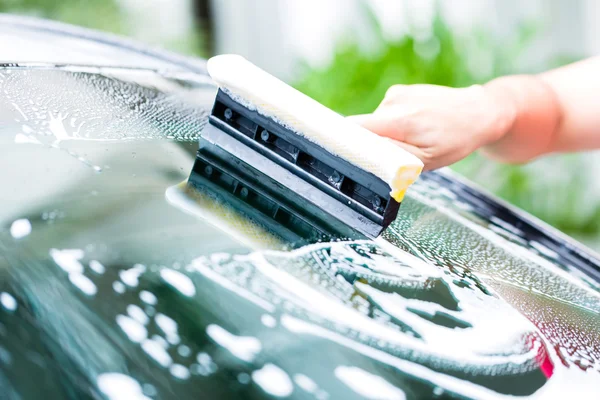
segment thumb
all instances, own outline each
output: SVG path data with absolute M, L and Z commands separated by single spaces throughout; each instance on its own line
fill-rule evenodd
M 425 164 L 425 169 L 431 169 L 431 167 L 427 165 L 427 158 L 425 153 L 417 146 L 403 142 L 401 138 L 404 137 L 397 120 L 380 114 L 364 114 L 346 117 L 351 121 L 354 122 L 379 135 L 387 138 L 392 145 L 396 145 L 411 153 L 421 159 Z
M 346 117 L 351 121 L 358 124 L 371 131 L 381 136 L 388 137 L 400 141 L 403 139 L 404 135 L 400 129 L 397 118 L 383 113 L 379 113 L 375 114 L 363 114 Z

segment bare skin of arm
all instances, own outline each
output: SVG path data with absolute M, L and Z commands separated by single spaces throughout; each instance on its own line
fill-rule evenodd
M 427 169 L 434 169 L 454 163 L 479 149 L 492 158 L 511 163 L 527 162 L 541 155 L 556 152 L 569 152 L 600 148 L 600 57 L 596 57 L 538 75 L 509 76 L 496 79 L 482 86 L 456 89 L 432 85 L 397 85 L 390 88 L 381 104 L 374 113 L 350 117 L 360 124 L 378 134 L 387 137 L 422 159 Z

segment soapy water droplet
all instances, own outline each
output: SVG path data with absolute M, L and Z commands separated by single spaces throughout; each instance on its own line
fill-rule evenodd
M 294 382 L 300 387 L 309 393 L 315 393 L 318 389 L 318 385 L 312 379 L 307 376 L 303 374 L 295 374 L 293 377 Z
M 229 350 L 229 352 L 240 359 L 247 362 L 252 362 L 260 351 L 262 350 L 262 344 L 257 338 L 251 337 L 237 336 L 232 334 L 223 328 L 217 325 L 211 324 L 206 329 L 207 334 L 218 344 Z
M 209 354 L 202 352 L 197 355 L 197 360 L 199 364 L 204 365 L 205 365 L 212 362 L 212 359 Z
M 139 276 L 146 271 L 146 267 L 141 264 L 135 264 L 131 269 L 120 271 L 119 274 L 121 281 L 130 287 L 137 287 L 139 283 Z
M 13 238 L 17 239 L 21 239 L 27 236 L 31 233 L 32 229 L 31 222 L 27 219 L 19 219 L 14 221 L 11 225 L 10 232 Z
M 56 264 L 66 272 L 70 274 L 71 273 L 82 274 L 84 270 L 83 264 L 80 261 L 85 255 L 84 251 L 80 249 L 66 249 L 62 250 L 56 249 L 50 249 L 50 255 L 53 259 Z
M 252 372 L 251 376 L 253 381 L 267 393 L 276 397 L 289 397 L 293 392 L 293 384 L 288 374 L 280 368 L 272 364 L 267 364 L 260 369 Z
M 272 316 L 268 314 L 263 314 L 261 317 L 261 322 L 267 327 L 272 328 L 276 326 L 278 324 L 277 323 L 276 319 Z
M 193 297 L 196 293 L 195 285 L 189 277 L 180 272 L 170 269 L 165 268 L 161 270 L 160 274 L 163 280 L 176 289 L 182 294 L 188 297 Z
M 101 392 L 110 400 L 151 400 L 145 396 L 141 386 L 139 382 L 127 375 L 119 373 L 103 373 L 98 376 L 97 381 L 97 385 Z
M 238 382 L 244 385 L 246 385 L 250 383 L 251 382 L 251 378 L 249 374 L 245 373 L 239 373 L 237 377 Z
M 157 391 L 155 387 L 152 384 L 146 383 L 142 385 L 142 387 L 143 393 L 147 396 L 151 397 L 155 397 L 157 395 Z
M 191 350 L 188 346 L 184 345 L 180 345 L 179 347 L 178 345 L 177 351 L 180 356 L 186 358 L 190 356 L 191 354 Z
M 117 293 L 121 294 L 125 293 L 126 289 L 125 285 L 122 282 L 116 281 L 112 283 L 113 290 Z
M 47 224 L 52 224 L 56 222 L 56 220 L 60 219 L 65 217 L 65 212 L 57 209 L 53 209 L 55 210 L 46 211 L 42 213 L 42 220 L 46 221 L 49 223 Z
M 98 274 L 104 274 L 106 270 L 105 268 L 99 261 L 95 260 L 91 260 L 89 263 L 89 265 L 90 269 L 91 269 Z
M 171 318 L 161 313 L 160 313 L 155 316 L 155 322 L 167 336 L 167 337 L 172 336 L 178 336 L 178 326 L 176 322 Z
M 180 364 L 174 364 L 170 366 L 170 373 L 175 377 L 182 380 L 186 380 L 189 379 L 190 375 L 190 371 L 184 366 Z
M 3 364 L 6 366 L 10 366 L 12 363 L 12 358 L 13 358 L 10 352 L 4 348 L 5 347 L 0 346 L 0 365 Z
M 196 358 L 198 364 L 191 364 L 190 370 L 193 374 L 197 375 L 208 376 L 216 372 L 218 368 L 208 353 L 202 352 L 197 355 Z
M 149 322 L 149 318 L 146 314 L 141 308 L 136 305 L 132 304 L 131 304 L 127 306 L 127 313 L 131 318 L 140 323 L 146 326 Z
M 71 272 L 69 275 L 69 279 L 74 286 L 75 286 L 85 294 L 89 296 L 94 296 L 97 292 L 97 288 L 93 281 L 81 273 L 75 272 Z
M 165 368 L 171 367 L 172 363 L 172 358 L 160 343 L 151 339 L 147 339 L 142 342 L 142 348 L 146 354 L 156 361 L 160 365 Z
M 156 334 L 151 337 L 152 340 L 160 345 L 166 350 L 168 349 L 170 345 L 168 341 L 161 336 Z
M 156 309 L 154 307 L 150 306 L 146 306 L 144 309 L 145 313 L 150 317 L 151 317 L 155 316 L 156 312 Z
M 151 305 L 156 305 L 158 301 L 156 296 L 152 293 L 146 290 L 142 290 L 139 295 L 140 299 L 145 303 Z
M 139 322 L 134 319 L 127 316 L 121 315 L 117 315 L 116 320 L 117 323 L 130 340 L 136 343 L 139 343 L 145 340 L 147 336 L 147 331 L 145 327 Z
M 12 312 L 16 310 L 18 305 L 18 304 L 15 298 L 10 294 L 6 292 L 2 292 L 1 294 L 0 292 L 0 303 L 4 309 Z

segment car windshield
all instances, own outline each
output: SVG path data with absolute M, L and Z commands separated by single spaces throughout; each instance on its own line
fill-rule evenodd
M 445 172 L 426 175 L 408 192 L 397 219 L 380 239 L 308 244 L 282 243 L 210 197 L 198 197 L 185 186 L 216 89 L 204 74 L 131 68 L 35 65 L 8 65 L 0 69 L 0 188 L 0 388 L 7 398 L 36 398 L 51 393 L 57 398 L 294 398 L 485 398 L 565 396 L 596 390 L 600 368 L 600 285 L 575 264 L 595 265 L 595 258 L 565 239 L 536 230 L 483 195 L 474 197 L 473 191 Z

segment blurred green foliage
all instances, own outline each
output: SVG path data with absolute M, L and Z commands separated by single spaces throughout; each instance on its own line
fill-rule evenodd
M 143 41 L 171 50 L 194 55 L 203 56 L 206 52 L 205 40 L 200 30 L 195 27 L 184 37 L 173 40 L 158 40 L 141 37 L 132 30 L 130 18 L 123 7 L 119 5 L 119 0 L 0 0 L 0 12 L 25 15 L 53 20 L 122 35 L 132 36 Z
M 495 39 L 485 28 L 478 29 L 465 36 L 458 36 L 439 16 L 435 18 L 429 35 L 414 31 L 397 39 L 388 39 L 373 14 L 367 9 L 369 29 L 372 33 L 374 50 L 365 51 L 364 42 L 350 32 L 338 44 L 331 63 L 323 68 L 313 68 L 302 64 L 302 79 L 296 82 L 295 87 L 340 113 L 347 115 L 372 112 L 378 105 L 388 88 L 395 84 L 428 83 L 458 87 L 485 82 L 495 77 L 507 74 L 533 72 L 573 61 L 573 57 L 556 56 L 555 61 L 525 69 L 519 63 L 543 28 L 535 23 L 523 23 L 512 38 Z M 562 230 L 581 239 L 592 239 L 591 245 L 597 247 L 600 230 L 600 197 L 590 193 L 590 182 L 595 182 L 587 158 L 578 155 L 554 156 L 523 166 L 499 165 L 475 154 L 451 167 L 497 195 Z
M 397 83 L 421 83 L 425 82 L 446 85 L 458 86 L 468 84 L 474 80 L 468 70 L 465 58 L 461 56 L 453 37 L 446 26 L 438 19 L 434 25 L 434 35 L 426 41 L 418 41 L 409 35 L 397 41 L 386 41 L 376 21 L 372 21 L 377 41 L 384 44 L 379 54 L 366 56 L 358 43 L 352 41 L 341 43 L 337 49 L 331 65 L 324 69 L 316 70 L 309 70 L 304 79 L 294 85 L 300 90 L 311 95 L 326 105 L 343 114 L 353 114 L 372 111 L 379 103 L 390 86 Z M 431 58 L 422 54 L 432 50 L 436 52 Z
M 535 25 L 524 25 L 513 42 L 496 46 L 491 35 L 483 30 L 476 32 L 469 37 L 470 42 L 466 43 L 454 33 L 439 16 L 434 19 L 431 30 L 426 34 L 409 34 L 397 39 L 387 39 L 377 19 L 366 5 L 366 23 L 372 38 L 372 50 L 367 54 L 358 37 L 349 32 L 338 44 L 331 64 L 321 69 L 313 69 L 305 64 L 300 66 L 302 79 L 294 84 L 296 88 L 314 97 L 324 104 L 343 114 L 352 114 L 374 111 L 388 88 L 394 84 L 426 83 L 458 87 L 484 82 L 496 76 L 514 72 L 511 67 L 514 60 L 518 58 L 535 31 Z
M 9 13 L 21 14 L 50 19 L 115 33 L 125 33 L 125 25 L 119 8 L 116 0 L 0 0 L 0 12 Z

